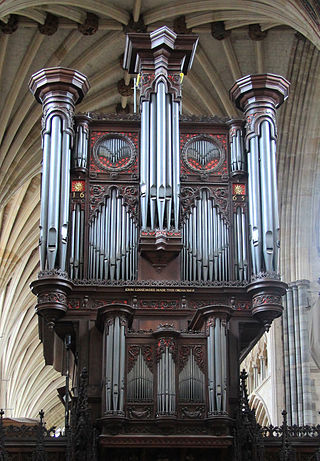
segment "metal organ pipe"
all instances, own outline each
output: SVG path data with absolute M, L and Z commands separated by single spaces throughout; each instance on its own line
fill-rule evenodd
M 205 378 L 204 374 L 200 369 L 191 350 L 188 360 L 185 366 L 181 371 L 179 375 L 179 400 L 187 402 L 204 402 L 204 394 Z
M 248 279 L 248 269 L 247 246 L 247 233 L 246 216 L 244 210 L 241 206 L 238 206 L 235 211 L 233 215 L 234 239 L 234 276 L 236 280 L 244 281 Z
M 252 261 L 252 273 L 257 276 L 260 272 L 278 272 L 279 244 L 279 225 L 276 172 L 276 110 L 284 101 L 288 97 L 290 84 L 287 80 L 280 76 L 272 74 L 260 74 L 256 75 L 249 75 L 238 80 L 230 90 L 230 95 L 237 107 L 243 111 L 246 119 L 246 146 L 248 153 L 248 178 L 249 200 L 249 233 Z
M 142 229 L 151 228 L 151 229 L 178 228 L 179 215 L 180 167 L 179 128 L 179 103 L 174 101 L 171 94 L 167 93 L 167 84 L 161 79 L 155 86 L 157 92 L 150 94 L 150 101 L 143 101 L 141 105 L 141 139 L 140 182 L 142 225 Z
M 226 221 L 215 204 L 213 199 L 209 197 L 209 192 L 206 190 L 202 190 L 200 196 L 190 214 L 183 224 L 183 232 L 184 246 L 182 256 L 183 260 L 188 261 L 188 264 L 182 264 L 182 278 L 185 280 L 205 280 L 203 281 L 225 280 L 229 280 L 229 227 Z
M 209 406 L 209 413 L 217 414 L 226 412 L 227 392 L 227 367 L 226 338 L 226 322 L 218 317 L 217 318 L 209 320 L 208 325 L 207 349 L 208 353 L 208 384 Z
M 106 413 L 123 413 L 124 405 L 125 366 L 125 321 L 117 315 L 115 318 L 110 318 L 105 325 L 105 333 L 106 339 L 105 343 L 106 347 L 105 356 L 106 363 L 105 370 L 105 387 L 106 409 Z
M 43 69 L 33 75 L 30 80 L 29 87 L 35 97 L 43 106 L 43 129 L 42 133 L 43 151 L 42 184 L 41 212 L 40 221 L 40 270 L 47 270 L 60 269 L 65 272 L 67 265 L 67 245 L 69 234 L 69 205 L 70 183 L 71 151 L 73 144 L 74 133 L 73 128 L 73 116 L 75 104 L 80 101 L 89 89 L 88 81 L 84 75 L 76 71 L 57 67 L 58 68 Z
M 175 384 L 175 365 L 173 357 L 168 345 L 166 345 L 162 353 L 157 365 L 157 407 L 159 415 L 166 415 L 175 413 L 175 403 L 176 399 Z
M 77 122 L 75 144 L 73 152 L 73 167 L 77 169 L 87 169 L 88 155 L 88 151 L 89 131 L 88 122 L 85 120 L 81 120 Z
M 136 275 L 137 259 L 136 255 L 137 249 L 137 225 L 132 217 L 128 208 L 124 203 L 123 199 L 118 193 L 117 188 L 112 188 L 109 196 L 106 196 L 104 202 L 100 205 L 93 215 L 89 223 L 89 277 L 94 279 L 127 280 L 134 280 Z
M 140 348 L 138 357 L 133 367 L 129 372 L 127 378 L 127 391 L 128 401 L 152 401 L 153 397 L 153 374 L 149 369 L 144 359 L 142 352 Z
M 84 251 L 84 210 L 81 210 L 81 205 L 78 203 L 73 205 L 73 209 L 71 213 L 71 237 L 70 260 L 70 277 L 75 279 L 79 279 L 83 278 Z M 91 263 L 92 257 L 91 253 L 89 253 L 89 268 Z M 89 235 L 89 243 L 91 240 L 91 232 Z

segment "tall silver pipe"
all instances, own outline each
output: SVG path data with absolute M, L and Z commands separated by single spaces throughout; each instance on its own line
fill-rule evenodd
M 125 327 L 122 323 L 122 325 L 120 325 L 120 359 L 119 378 L 120 392 L 119 405 L 118 409 L 123 412 L 124 404 L 124 399 L 125 377 Z
M 261 249 L 262 244 L 261 229 L 261 211 L 260 196 L 261 198 L 260 190 L 259 167 L 259 149 L 257 136 L 250 139 L 250 151 L 248 154 L 248 167 L 249 179 L 248 183 L 249 189 L 249 211 L 251 235 L 250 235 L 253 271 L 256 274 L 262 270 Z
M 179 142 L 180 138 L 179 133 L 179 102 L 172 102 L 172 150 L 173 172 L 173 193 L 174 215 L 174 226 L 177 230 L 179 226 L 179 208 L 180 186 L 180 147 Z
M 160 81 L 157 87 L 157 153 L 156 157 L 157 161 L 157 199 L 158 221 L 160 230 L 162 230 L 164 226 L 165 198 L 166 200 L 166 175 L 165 177 L 166 169 L 165 167 L 166 163 L 166 100 L 165 86 L 164 82 Z
M 236 151 L 235 155 L 236 159 L 236 166 L 237 170 L 244 170 L 244 153 L 243 140 L 242 133 L 240 129 L 239 128 L 236 132 L 235 142 L 236 146 Z
M 43 134 L 43 152 L 42 175 L 41 190 L 41 194 L 40 227 L 40 238 L 39 242 L 40 248 L 40 269 L 45 271 L 47 260 L 47 235 L 48 211 L 49 189 L 50 163 L 50 146 L 51 124 L 49 119 L 46 124 L 46 130 Z
M 75 243 L 74 254 L 74 276 L 76 279 L 79 278 L 80 252 L 80 248 L 81 228 L 81 215 L 80 204 L 76 204 L 75 213 L 75 235 L 74 239 Z
M 100 240 L 99 261 L 99 279 L 103 280 L 104 276 L 104 265 L 105 245 L 105 218 L 106 208 L 105 203 L 101 206 L 100 227 L 99 231 L 100 235 Z
M 270 273 L 273 269 L 274 246 L 273 217 L 273 194 L 269 193 L 273 190 L 272 178 L 271 161 L 270 130 L 268 121 L 263 121 L 260 126 L 261 133 L 259 140 L 260 168 L 261 194 L 262 218 L 262 234 L 263 252 L 266 271 Z
M 76 218 L 75 216 L 76 212 L 75 207 L 71 212 L 71 232 L 70 251 L 70 277 L 72 280 L 75 276 L 74 275 L 74 269 L 75 251 L 75 244 L 76 222 Z
M 120 388 L 119 377 L 120 353 L 120 326 L 119 317 L 116 317 L 114 321 L 114 342 L 113 365 L 113 371 L 112 378 L 113 382 L 112 385 L 113 407 L 114 410 L 118 410 L 118 405 Z
M 150 111 L 150 105 L 149 101 L 142 101 L 141 120 L 141 141 L 140 164 L 140 181 L 141 203 L 141 209 L 142 229 L 147 229 L 148 213 L 149 191 L 149 151 L 150 135 L 151 135 L 149 127 Z
M 227 354 L 226 350 L 227 344 L 227 339 L 226 337 L 227 333 L 226 329 L 226 325 L 224 321 L 221 321 L 221 371 L 222 393 L 222 411 L 225 412 L 227 411 Z
M 215 318 L 215 325 L 214 348 L 215 380 L 215 395 L 216 399 L 217 411 L 222 411 L 222 382 L 221 363 L 223 359 L 221 353 L 221 322 L 220 318 Z
M 172 97 L 170 94 L 166 94 L 166 148 L 165 152 L 166 158 L 165 162 L 166 168 L 166 188 L 165 192 L 166 200 L 165 202 L 166 206 L 166 228 L 170 231 L 171 223 L 172 198 L 173 184 L 173 178 L 172 176 L 173 172 L 173 168 L 172 159 L 173 161 L 172 152 L 172 105 L 171 103 Z
M 202 256 L 203 276 L 203 280 L 208 281 L 208 206 L 207 208 L 208 200 L 207 193 L 205 190 L 202 195 L 201 204 L 201 212 L 202 216 L 200 233 L 202 233 Z
M 208 212 L 207 210 L 208 216 L 208 272 L 209 270 L 208 276 L 210 281 L 213 281 L 214 263 L 214 259 L 213 238 L 213 218 L 212 201 L 208 200 L 207 204 L 208 206 Z
M 121 241 L 122 237 L 121 232 L 122 231 L 121 220 L 122 213 L 121 198 L 117 196 L 116 204 L 117 202 L 116 225 L 116 233 L 115 237 L 116 245 L 116 279 L 118 280 L 120 279 L 121 261 Z
M 277 180 L 276 153 L 276 141 L 274 137 L 275 135 L 273 132 L 271 142 L 271 171 L 270 173 L 272 177 L 272 181 L 273 199 L 272 203 L 273 207 L 273 218 L 274 228 L 273 226 L 274 234 L 274 270 L 277 271 L 279 270 L 280 243 L 280 231 L 279 214 L 278 203 Z M 271 132 L 276 129 L 272 126 Z
M 150 161 L 150 220 L 151 228 L 154 229 L 156 225 L 156 220 L 155 222 L 156 214 L 157 190 L 157 166 L 156 162 L 157 156 L 157 103 L 156 94 L 152 94 L 150 101 L 150 155 L 149 159 Z
M 80 209 L 80 231 L 79 252 L 79 278 L 82 279 L 84 275 L 84 237 L 85 217 L 85 211 Z
M 213 353 L 214 349 L 213 345 L 214 337 L 214 329 L 213 325 L 209 325 L 209 334 L 207 338 L 207 349 L 208 371 L 208 385 L 209 407 L 209 413 L 211 413 L 215 411 L 215 399 L 214 390 L 215 386 L 214 377 L 214 357 Z
M 112 322 L 109 326 L 107 331 L 106 350 L 106 406 L 106 410 L 111 412 L 112 408 L 112 380 L 113 358 L 113 331 L 114 327 Z
M 53 115 L 51 122 L 51 144 L 50 149 L 51 153 L 50 158 L 49 193 L 48 202 L 48 222 L 47 247 L 48 269 L 50 270 L 54 269 L 58 252 L 59 217 L 60 201 L 60 189 L 61 167 L 62 122 L 59 116 Z
M 116 240 L 115 242 L 117 231 L 117 199 L 116 195 L 117 195 L 116 189 L 112 189 L 111 196 L 111 215 L 110 238 L 110 279 L 113 280 L 115 279 L 116 267 Z

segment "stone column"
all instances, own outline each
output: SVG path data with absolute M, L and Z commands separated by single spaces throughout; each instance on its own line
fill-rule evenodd
M 88 79 L 82 74 L 74 70 L 58 67 L 39 70 L 31 78 L 28 86 L 38 102 L 43 104 L 42 131 L 43 160 L 42 171 L 40 230 L 40 267 L 41 271 L 47 270 L 51 271 L 57 269 L 63 272 L 67 271 L 67 246 L 69 231 L 69 206 L 70 184 L 71 151 L 74 137 L 73 122 L 75 104 L 80 102 L 89 89 Z

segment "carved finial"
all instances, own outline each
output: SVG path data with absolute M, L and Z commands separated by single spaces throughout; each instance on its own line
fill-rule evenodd
M 39 413 L 40 419 L 40 425 L 43 425 L 44 414 L 44 410 L 42 408 Z

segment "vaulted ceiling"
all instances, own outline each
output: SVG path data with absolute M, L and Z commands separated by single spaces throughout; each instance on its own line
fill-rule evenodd
M 320 189 L 318 155 L 319 150 L 320 40 L 317 2 L 302 0 L 162 0 L 31 0 L 8 0 L 0 2 L 0 163 L 1 167 L 0 252 L 0 406 L 7 409 L 6 415 L 36 417 L 39 410 L 44 408 L 48 422 L 57 423 L 63 414 L 55 389 L 63 385 L 64 379 L 43 363 L 41 346 L 37 334 L 37 320 L 34 314 L 35 300 L 28 287 L 38 272 L 38 239 L 41 148 L 40 127 L 41 108 L 28 90 L 28 80 L 33 73 L 43 67 L 62 66 L 75 68 L 88 76 L 92 88 L 77 110 L 106 112 L 133 111 L 133 99 L 129 94 L 132 83 L 122 67 L 126 31 L 152 30 L 164 24 L 180 33 L 191 32 L 199 35 L 200 40 L 192 70 L 184 80 L 183 112 L 187 114 L 203 114 L 229 118 L 240 115 L 229 101 L 228 90 L 236 79 L 248 74 L 269 72 L 284 75 L 291 83 L 290 97 L 279 111 L 278 174 L 280 202 L 282 253 L 281 264 L 284 281 L 307 278 L 315 282 L 319 273 L 319 203 Z

